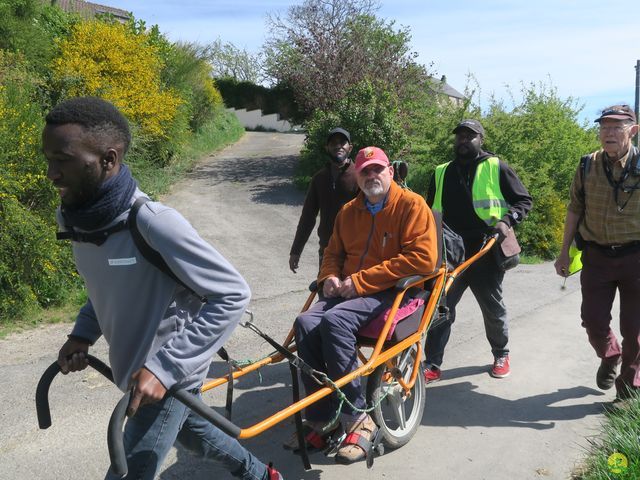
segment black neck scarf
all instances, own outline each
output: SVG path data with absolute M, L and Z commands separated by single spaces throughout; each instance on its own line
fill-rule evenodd
M 133 178 L 129 169 L 125 164 L 121 164 L 118 174 L 102 183 L 92 202 L 75 208 L 62 206 L 61 212 L 67 226 L 74 227 L 89 231 L 96 230 L 107 225 L 130 207 L 131 198 L 137 187 L 137 183 Z

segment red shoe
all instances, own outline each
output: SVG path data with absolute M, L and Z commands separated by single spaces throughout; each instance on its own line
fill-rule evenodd
M 490 372 L 490 375 L 495 378 L 502 378 L 506 377 L 510 374 L 510 370 L 509 357 L 508 355 L 501 357 L 496 357 Z
M 267 470 L 268 476 L 268 480 L 283 480 L 283 478 L 281 474 L 274 468 L 273 469 L 273 464 L 270 462 L 268 465 Z
M 441 372 L 440 368 L 433 366 L 425 368 L 423 373 L 425 381 L 426 384 L 433 383 L 439 381 L 441 378 Z

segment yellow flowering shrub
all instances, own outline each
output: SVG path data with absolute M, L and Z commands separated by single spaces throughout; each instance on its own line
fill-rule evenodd
M 163 89 L 160 79 L 162 64 L 157 47 L 150 43 L 145 32 L 134 34 L 129 28 L 119 23 L 107 23 L 99 21 L 80 22 L 74 27 L 70 36 L 59 42 L 60 55 L 53 61 L 52 68 L 54 79 L 64 85 L 65 95 L 70 97 L 88 95 L 100 96 L 112 102 L 132 121 L 137 123 L 144 134 L 165 138 L 182 102 L 181 98 L 170 89 Z

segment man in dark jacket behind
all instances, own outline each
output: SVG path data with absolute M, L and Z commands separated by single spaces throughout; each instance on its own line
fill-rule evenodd
M 513 170 L 493 154 L 482 149 L 485 131 L 477 120 L 464 120 L 452 131 L 455 135 L 455 160 L 437 167 L 429 189 L 427 201 L 434 212 L 441 211 L 443 221 L 463 238 L 467 258 L 478 252 L 486 235 L 498 233 L 498 243 L 505 239 L 509 230 L 523 220 L 532 207 L 532 198 Z M 424 374 L 427 382 L 438 381 L 441 375 L 440 367 L 455 317 L 455 308 L 466 289 L 470 288 L 482 311 L 486 333 L 494 358 L 490 373 L 495 378 L 506 377 L 510 373 L 506 308 L 503 301 L 502 288 L 504 273 L 490 252 L 470 266 L 453 284 L 448 293 L 446 302 L 450 312 L 448 320 L 432 329 L 427 336 L 426 369 Z
M 321 265 L 324 248 L 328 245 L 333 228 L 336 215 L 343 205 L 355 197 L 358 192 L 358 188 L 353 163 L 349 157 L 352 147 L 350 133 L 340 127 L 330 130 L 325 148 L 331 160 L 324 167 L 313 176 L 307 193 L 294 240 L 290 253 L 289 264 L 291 270 L 295 273 L 298 267 L 301 253 L 315 225 L 318 212 L 320 213 L 320 223 L 317 231 L 319 238 L 319 256 Z

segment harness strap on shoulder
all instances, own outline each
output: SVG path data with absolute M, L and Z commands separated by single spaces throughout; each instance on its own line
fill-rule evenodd
M 142 255 L 146 260 L 186 289 L 193 293 L 204 303 L 207 299 L 199 295 L 195 292 L 179 278 L 175 275 L 159 252 L 153 249 L 146 241 L 140 232 L 137 225 L 137 214 L 142 206 L 151 200 L 146 197 L 138 197 L 132 206 L 127 220 L 134 243 Z
M 62 231 L 56 232 L 56 240 L 69 240 L 82 243 L 92 243 L 99 246 L 103 244 L 111 234 L 118 232 L 127 228 L 127 221 L 123 220 L 109 228 L 93 232 L 81 232 L 77 231 L 72 227 L 66 226 L 67 231 Z

